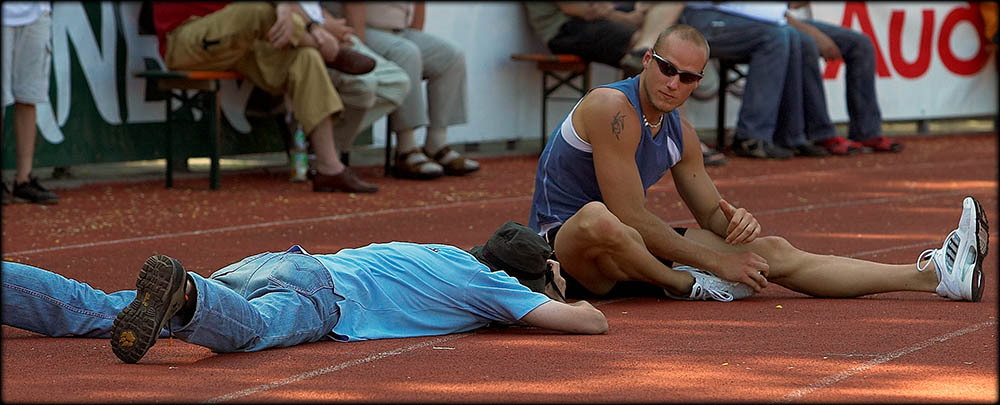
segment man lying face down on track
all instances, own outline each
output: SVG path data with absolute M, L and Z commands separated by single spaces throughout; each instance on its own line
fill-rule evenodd
M 554 132 L 539 159 L 529 225 L 552 245 L 567 283 L 566 296 L 574 298 L 615 295 L 659 294 L 678 299 L 730 301 L 746 297 L 774 282 L 792 290 L 819 297 L 852 297 L 891 291 L 929 291 L 954 300 L 979 301 L 983 290 L 982 263 L 988 249 L 988 225 L 985 213 L 975 198 L 965 197 L 957 229 L 946 237 L 941 249 L 929 249 L 918 257 L 916 270 L 912 265 L 892 265 L 801 251 L 779 236 L 760 237 L 760 224 L 746 209 L 734 207 L 722 198 L 705 169 L 697 135 L 691 125 L 679 117 L 677 109 L 698 85 L 710 54 L 709 45 L 699 31 L 681 23 L 665 30 L 643 57 L 644 68 L 638 76 L 592 89 L 573 109 Z M 701 229 L 674 229 L 646 208 L 646 191 L 669 171 L 678 193 Z
M 220 352 L 247 352 L 325 340 L 347 341 L 449 334 L 473 330 L 493 322 L 516 323 L 570 333 L 601 334 L 608 330 L 604 314 L 585 301 L 565 304 L 554 287 L 562 284 L 557 267 L 547 260 L 552 253 L 548 245 L 529 228 L 509 222 L 496 231 L 485 245 L 473 248 L 471 254 L 453 246 L 394 242 L 342 250 L 334 254 L 313 255 L 296 245 L 284 252 L 257 254 L 220 269 L 208 278 L 186 272 L 179 261 L 161 254 L 149 258 L 139 272 L 135 290 L 109 294 L 45 270 L 19 263 L 3 262 L 3 323 L 50 336 L 110 337 L 113 353 L 126 363 L 137 363 L 159 338 L 171 333 L 183 340 Z M 542 293 L 547 289 L 555 300 Z

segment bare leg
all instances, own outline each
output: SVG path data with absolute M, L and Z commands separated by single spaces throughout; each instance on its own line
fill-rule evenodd
M 332 119 L 328 116 L 321 120 L 309 135 L 316 157 L 316 168 L 319 173 L 327 175 L 335 175 L 341 173 L 345 168 L 339 159 L 339 155 L 334 144 Z
M 783 238 L 774 236 L 759 238 L 748 245 L 736 246 L 730 245 L 712 232 L 700 229 L 689 229 L 684 236 L 721 252 L 752 251 L 765 258 L 770 266 L 768 280 L 795 291 L 818 297 L 855 297 L 869 294 L 898 291 L 919 291 L 934 292 L 939 281 L 933 263 L 923 272 L 918 272 L 914 264 L 896 265 L 879 263 L 830 255 L 822 255 L 806 252 L 796 248 Z
M 14 112 L 14 129 L 16 138 L 16 164 L 15 183 L 25 183 L 29 181 L 29 176 L 32 170 L 35 147 L 35 139 L 37 134 L 36 127 L 36 107 L 32 104 L 15 103 Z
M 648 251 L 639 232 L 633 228 L 623 223 L 608 210 L 604 204 L 597 202 L 591 202 L 584 206 L 565 223 L 556 235 L 555 250 L 563 270 L 573 276 L 582 285 L 593 293 L 601 295 L 609 292 L 618 281 L 632 280 L 646 282 L 666 288 L 672 293 L 678 295 L 688 295 L 695 281 L 689 273 L 671 270 Z
M 660 33 L 667 28 L 675 24 L 680 14 L 684 8 L 684 2 L 667 2 L 653 4 L 646 13 L 642 27 L 637 32 L 637 36 L 633 37 L 631 50 L 638 50 L 652 47 Z

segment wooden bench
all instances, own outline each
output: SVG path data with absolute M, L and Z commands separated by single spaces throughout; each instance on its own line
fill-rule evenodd
M 541 144 L 543 150 L 547 142 L 546 124 L 547 120 L 547 100 L 552 99 L 577 100 L 583 97 L 591 87 L 589 62 L 575 55 L 561 54 L 518 53 L 510 56 L 514 60 L 535 62 L 537 69 L 543 73 L 542 89 Z M 554 92 L 565 85 L 579 93 L 579 98 L 558 97 L 552 96 Z M 581 78 L 581 83 L 579 87 L 571 81 Z M 555 80 L 555 84 L 549 85 L 547 80 L 551 77 Z
M 230 79 L 239 79 L 243 77 L 240 73 L 231 71 L 182 71 L 154 70 L 153 69 L 134 73 L 136 77 L 147 79 L 160 89 L 165 90 L 169 95 L 165 103 L 167 124 L 165 144 L 166 169 L 165 180 L 167 189 L 173 187 L 173 125 L 175 120 L 172 107 L 172 100 L 179 100 L 182 104 L 182 108 L 196 107 L 202 111 L 210 146 L 210 190 L 216 190 L 220 189 L 219 156 L 219 140 L 221 116 L 219 110 L 219 80 Z M 189 98 L 186 92 L 174 93 L 174 89 L 199 91 Z
M 552 98 L 571 99 L 564 97 L 552 97 L 551 94 L 561 87 L 566 86 L 578 92 L 582 98 L 591 87 L 589 73 L 589 63 L 578 56 L 566 54 L 551 54 L 521 53 L 510 56 L 515 60 L 536 62 L 537 67 L 543 74 L 542 96 L 541 141 L 544 149 L 547 139 L 547 133 L 545 129 L 547 118 L 547 101 Z M 741 79 L 745 78 L 747 73 L 737 67 L 749 63 L 749 58 L 719 58 L 720 63 L 717 112 L 716 147 L 719 151 L 723 151 L 728 147 L 725 128 L 726 92 L 730 85 Z M 571 81 L 577 78 L 582 78 L 582 87 L 576 85 Z M 547 84 L 550 77 L 556 80 L 552 85 Z M 735 74 L 730 78 L 730 72 Z

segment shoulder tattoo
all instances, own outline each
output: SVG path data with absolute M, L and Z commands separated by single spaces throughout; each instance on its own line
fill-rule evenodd
M 611 129 L 617 139 L 620 140 L 620 136 L 623 130 L 624 124 L 624 116 L 622 112 L 618 111 L 613 118 L 611 125 Z

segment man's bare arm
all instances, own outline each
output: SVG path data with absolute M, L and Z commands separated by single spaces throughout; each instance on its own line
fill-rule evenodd
M 304 30 L 306 21 L 312 21 L 297 2 L 278 2 L 276 6 L 277 19 L 268 32 L 268 37 L 274 47 L 279 49 L 289 46 L 297 47 L 302 46 L 317 48 L 326 61 L 334 61 L 339 52 L 340 48 L 337 40 L 321 26 L 317 24 L 310 26 L 308 31 Z
M 827 60 L 836 60 L 842 57 L 839 49 L 835 43 L 831 38 L 815 27 L 798 19 L 791 15 L 786 14 L 786 19 L 789 25 L 790 25 L 799 31 L 808 35 L 816 42 L 820 55 Z
M 365 33 L 366 15 L 366 6 L 364 2 L 343 2 L 343 11 L 347 24 L 355 30 L 354 35 L 358 37 L 360 41 L 364 43 L 366 39 Z
M 679 194 L 701 228 L 709 230 L 723 238 L 730 244 L 740 244 L 752 242 L 760 233 L 760 225 L 746 209 L 734 207 L 722 199 L 714 184 L 705 170 L 698 137 L 692 125 L 682 118 L 681 126 L 683 133 L 684 153 L 681 160 L 670 170 Z M 751 252 L 735 254 L 718 254 L 719 263 L 701 267 L 711 271 L 722 278 L 747 284 L 757 290 L 767 284 L 765 278 L 769 267 L 763 258 Z M 701 266 L 677 258 L 667 257 L 676 261 L 697 267 Z
M 622 92 L 610 89 L 595 89 L 581 102 L 573 116 L 573 123 L 580 137 L 591 144 L 593 151 L 594 166 L 598 184 L 606 206 L 620 221 L 640 232 L 648 250 L 656 256 L 714 271 L 722 262 L 722 254 L 681 236 L 657 216 L 647 209 L 644 191 L 635 160 L 635 153 L 641 134 L 639 117 Z
M 549 301 L 536 308 L 521 318 L 522 322 L 528 325 L 552 330 L 582 334 L 603 334 L 609 329 L 605 315 L 586 301 L 578 301 L 571 304 L 567 304 L 555 301 Z
M 556 5 L 562 12 L 570 16 L 579 18 L 587 21 L 606 18 L 614 9 L 612 2 L 557 2 Z

